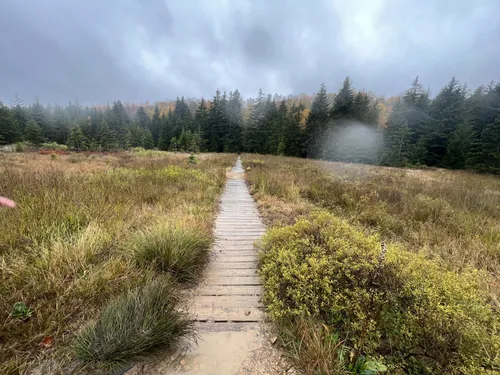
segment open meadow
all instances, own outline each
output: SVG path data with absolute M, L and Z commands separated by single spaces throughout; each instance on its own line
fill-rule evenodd
M 260 273 L 264 288 L 264 302 L 277 325 L 281 342 L 297 365 L 308 374 L 373 374 L 379 372 L 394 374 L 500 374 L 500 181 L 499 177 L 454 171 L 404 169 L 246 154 L 243 158 L 250 186 L 264 219 L 270 227 L 260 246 Z
M 16 209 L 0 209 L 0 374 L 28 373 L 37 368 L 43 373 L 94 372 L 122 368 L 135 359 L 158 349 L 173 349 L 181 336 L 192 334 L 191 320 L 180 308 L 182 301 L 179 291 L 194 283 L 207 261 L 212 239 L 212 227 L 218 197 L 225 183 L 226 169 L 234 164 L 235 156 L 228 154 L 205 154 L 194 157 L 184 154 L 149 151 L 115 153 L 74 153 L 66 155 L 27 153 L 0 154 L 0 193 L 17 201 Z

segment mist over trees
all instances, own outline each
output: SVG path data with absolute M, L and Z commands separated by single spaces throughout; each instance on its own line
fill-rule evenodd
M 393 166 L 425 165 L 456 169 L 473 169 L 483 172 L 500 173 L 500 83 L 494 82 L 471 91 L 454 77 L 434 98 L 419 81 L 417 77 L 402 95 L 390 98 L 379 97 L 372 93 L 355 89 L 350 79 L 346 78 L 341 88 L 335 93 L 329 93 L 323 83 L 314 96 L 302 95 L 284 97 L 259 91 L 257 97 L 244 100 L 238 90 L 227 93 L 217 90 L 213 98 L 199 100 L 178 98 L 174 101 L 138 104 L 124 104 L 119 101 L 103 106 L 83 106 L 76 102 L 70 102 L 66 105 L 42 105 L 38 99 L 28 106 L 16 94 L 9 105 L 0 102 L 0 145 L 28 142 L 43 149 L 45 143 L 64 144 L 74 150 L 114 151 L 133 147 L 188 152 L 246 152 L 292 156 Z

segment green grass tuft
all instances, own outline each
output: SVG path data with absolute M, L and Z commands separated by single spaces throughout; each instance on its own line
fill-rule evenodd
M 142 265 L 148 265 L 152 264 L 157 270 L 169 273 L 179 282 L 190 282 L 195 281 L 209 260 L 209 251 L 211 244 L 211 236 L 198 228 L 191 228 L 180 225 L 172 224 L 161 224 L 146 230 L 138 233 L 133 240 L 131 246 L 135 257 L 138 263 Z
M 77 356 L 83 363 L 100 368 L 111 369 L 118 369 L 122 368 L 136 359 L 160 349 L 174 349 L 180 338 L 192 333 L 192 323 L 188 316 L 178 310 L 178 301 L 175 284 L 168 279 L 159 278 L 143 286 L 123 294 L 110 301 L 103 310 L 98 320 L 91 323 L 78 334 L 74 343 L 74 350 Z

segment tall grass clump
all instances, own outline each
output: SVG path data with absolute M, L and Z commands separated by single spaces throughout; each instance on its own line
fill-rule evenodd
M 320 324 L 329 328 L 324 330 L 314 329 L 306 334 L 302 330 L 295 331 L 296 342 L 302 341 L 299 362 L 311 374 L 337 374 L 340 363 L 345 362 L 346 370 L 360 369 L 368 363 L 387 368 L 393 374 L 484 374 L 500 371 L 500 315 L 483 286 L 490 277 L 484 272 L 468 269 L 457 272 L 448 271 L 433 261 L 395 246 L 381 246 L 378 236 L 368 236 L 345 221 L 324 211 L 298 220 L 294 225 L 273 229 L 264 237 L 260 260 L 260 273 L 264 284 L 264 300 L 271 316 L 282 327 L 299 326 L 303 316 L 311 316 Z M 315 365 L 311 367 L 310 357 L 314 355 L 316 359 Z M 346 347 L 349 353 L 348 357 L 342 354 Z
M 210 233 L 216 209 L 216 203 L 225 181 L 226 168 L 234 163 L 235 155 L 200 155 L 197 165 L 186 165 L 186 155 L 177 155 L 158 151 L 150 157 L 140 157 L 134 153 L 78 154 L 78 163 L 74 163 L 71 155 L 60 155 L 56 161 L 37 153 L 13 153 L 1 155 L 0 172 L 0 192 L 17 202 L 16 209 L 0 209 L 0 374 L 40 373 L 72 373 L 64 367 L 73 361 L 66 351 L 83 322 L 96 317 L 110 299 L 133 289 L 163 272 L 147 263 L 138 263 L 131 255 L 128 245 L 135 233 L 151 227 L 153 223 L 173 220 L 197 229 L 198 233 Z M 201 251 L 192 259 L 196 268 L 203 255 Z M 28 312 L 19 319 L 18 306 L 25 306 Z
M 178 298 L 175 284 L 167 279 L 159 278 L 133 290 L 116 297 L 107 303 L 97 320 L 90 323 L 76 336 L 73 347 L 78 359 L 88 366 L 109 370 L 117 370 L 129 364 L 134 360 L 161 349 L 173 350 L 181 338 L 192 333 L 192 323 L 189 317 L 178 309 Z
M 157 271 L 166 272 L 171 275 L 179 282 L 192 282 L 199 276 L 209 259 L 209 253 L 211 242 L 211 235 L 198 228 L 192 228 L 177 224 L 166 223 L 168 224 L 160 224 L 140 232 L 134 237 L 130 245 L 135 258 L 140 265 L 146 266 L 153 265 Z

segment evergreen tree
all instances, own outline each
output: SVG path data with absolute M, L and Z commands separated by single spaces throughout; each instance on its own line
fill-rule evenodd
M 289 109 L 283 132 L 284 154 L 290 156 L 302 156 L 304 147 L 303 142 L 304 141 L 301 127 L 302 113 L 304 110 L 304 104 L 297 105 L 293 104 L 291 108 Z
M 143 129 L 143 137 L 142 135 L 143 141 L 143 147 L 146 149 L 153 149 L 154 147 L 154 140 L 151 131 L 147 128 L 145 129 Z
M 140 106 L 137 111 L 136 114 L 136 120 L 138 124 L 141 128 L 149 128 L 150 126 L 150 120 L 148 115 L 146 112 L 145 108 L 142 106 Z
M 37 146 L 44 142 L 44 138 L 42 129 L 41 128 L 37 123 L 35 120 L 32 119 L 28 121 L 28 122 L 25 129 L 24 138 L 29 142 Z
M 482 154 L 482 166 L 481 170 L 486 172 L 493 173 L 500 173 L 500 115 L 498 115 L 493 123 L 488 124 L 484 129 L 481 134 Z
M 207 143 L 210 137 L 210 131 L 208 117 L 208 111 L 206 101 L 202 98 L 197 108 L 195 116 L 195 121 L 198 132 L 200 136 L 200 146 L 205 150 Z
M 446 154 L 448 139 L 455 131 L 457 127 L 464 119 L 466 114 L 464 106 L 466 90 L 459 83 L 454 76 L 451 81 L 444 87 L 432 102 L 430 111 L 431 119 L 424 128 L 424 137 L 426 137 L 427 152 L 425 161 L 427 165 L 435 165 L 442 166 Z
M 246 127 L 244 130 L 244 146 L 247 152 L 254 153 L 263 153 L 266 140 L 265 120 L 266 112 L 266 102 L 262 90 L 259 90 L 258 96 L 252 107 L 250 114 L 250 118 Z
M 80 151 L 80 150 L 84 150 L 86 149 L 88 144 L 88 140 L 84 134 L 81 127 L 80 126 L 76 126 L 71 129 L 70 134 L 68 140 L 68 144 L 70 148 Z
M 143 133 L 144 128 L 140 127 L 138 123 L 135 122 L 130 125 L 128 130 L 129 134 L 129 138 L 130 140 L 129 142 L 131 147 L 142 147 L 144 144 L 144 138 L 143 140 L 144 131 Z
M 351 81 L 349 77 L 344 80 L 342 88 L 339 91 L 339 92 L 335 98 L 331 111 L 331 115 L 330 115 L 333 120 L 340 121 L 348 120 L 353 118 L 354 96 Z
M 17 122 L 13 118 L 10 109 L 6 106 L 0 101 L 0 144 L 11 144 L 16 142 L 20 140 L 21 134 L 19 126 Z
M 356 120 L 365 124 L 366 124 L 373 120 L 370 118 L 371 112 L 371 108 L 369 98 L 366 92 L 359 91 L 355 96 L 352 105 L 352 117 Z
M 150 129 L 154 142 L 155 145 L 158 145 L 159 140 L 160 136 L 161 121 L 160 116 L 160 111 L 158 105 L 155 105 L 155 107 L 153 117 L 151 122 L 150 123 Z
M 383 133 L 384 145 L 384 153 L 383 160 L 384 164 L 392 166 L 402 166 L 407 165 L 409 153 L 409 145 L 411 134 L 411 132 L 405 115 L 404 104 L 400 98 L 394 105 Z
M 103 150 L 108 151 L 113 150 L 118 148 L 117 140 L 115 132 L 109 127 L 105 119 L 103 118 L 100 123 L 96 133 L 96 142 L 99 148 Z
M 60 144 L 66 144 L 69 134 L 69 119 L 66 113 L 62 107 L 56 104 L 53 116 L 53 131 L 54 141 Z
M 229 129 L 224 142 L 228 147 L 228 152 L 240 152 L 242 148 L 243 121 L 242 114 L 242 100 L 241 95 L 238 90 L 234 90 L 236 91 L 230 93 L 228 102 L 227 107 L 227 112 L 229 120 Z
M 29 119 L 29 115 L 27 109 L 26 109 L 22 100 L 18 94 L 15 94 L 14 98 L 12 101 L 11 111 L 12 119 L 18 124 L 19 130 L 21 134 L 23 133 L 27 123 Z
M 461 122 L 449 139 L 447 145 L 447 152 L 443 164 L 445 167 L 455 169 L 465 169 L 467 160 L 468 160 L 474 137 L 474 132 L 471 126 L 466 122 Z
M 35 104 L 32 105 L 31 110 L 31 118 L 39 125 L 42 130 L 43 136 L 49 140 L 49 141 L 53 140 L 53 134 L 51 125 L 49 121 L 48 115 L 46 110 L 41 104 L 37 97 Z
M 312 103 L 310 112 L 306 124 L 307 148 L 307 157 L 315 158 L 321 155 L 321 143 L 325 133 L 329 119 L 329 107 L 326 86 L 322 84 Z

